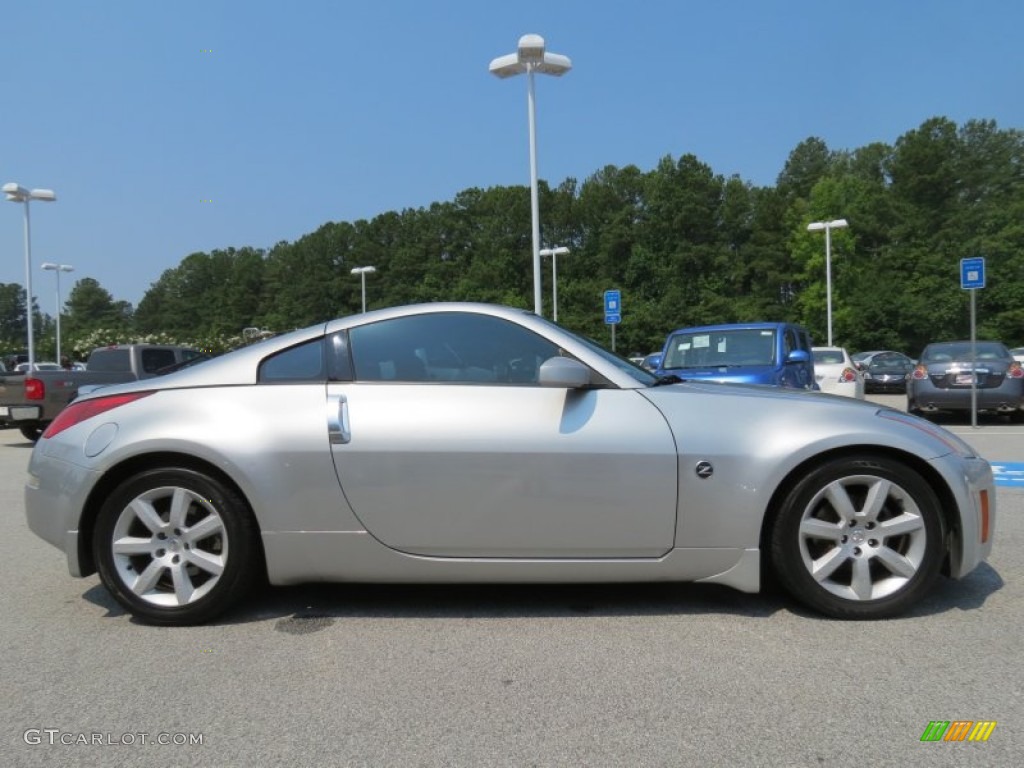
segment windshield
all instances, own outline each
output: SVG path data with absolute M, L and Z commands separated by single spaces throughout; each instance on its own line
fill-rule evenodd
M 841 350 L 827 349 L 817 349 L 812 351 L 815 364 L 829 365 L 844 364 L 845 358 Z
M 717 367 L 764 366 L 772 365 L 774 360 L 774 329 L 740 328 L 722 330 L 684 331 L 673 334 L 669 339 L 663 364 L 662 369 L 677 369 Z
M 952 362 L 962 362 L 972 359 L 972 346 L 970 342 L 958 342 L 952 343 L 937 344 L 926 347 L 921 359 L 921 363 Z M 987 342 L 976 342 L 976 357 L 980 360 L 1010 359 L 1008 351 L 1001 343 Z

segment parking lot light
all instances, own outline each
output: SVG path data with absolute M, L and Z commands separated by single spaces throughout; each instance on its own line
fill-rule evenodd
M 56 362 L 62 364 L 61 343 L 61 300 L 60 277 L 60 272 L 70 272 L 74 271 L 74 267 L 70 265 L 47 262 L 41 265 L 42 269 L 48 271 L 54 271 L 56 278 Z
M 557 257 L 560 255 L 566 255 L 570 253 L 570 248 L 563 246 L 555 246 L 557 247 L 541 249 L 539 253 L 541 257 L 546 257 L 550 256 L 552 261 L 552 283 L 553 305 L 553 320 L 557 323 L 558 317 L 557 290 Z
M 25 287 L 26 299 L 26 309 L 28 372 L 33 371 L 35 362 L 32 297 L 31 266 L 30 201 L 35 200 L 46 202 L 52 202 L 56 200 L 56 196 L 53 190 L 47 189 L 27 189 L 14 182 L 4 184 L 0 189 L 5 195 L 7 200 L 13 202 L 19 202 L 24 204 L 24 231 L 26 283 Z
M 360 275 L 361 279 L 362 305 L 362 313 L 366 313 L 366 274 L 371 273 L 375 273 L 376 270 L 374 266 L 364 266 L 351 269 L 351 274 L 356 274 Z
M 826 280 L 827 302 L 827 346 L 833 346 L 832 320 L 832 289 L 831 266 L 831 230 L 849 227 L 847 219 L 835 219 L 824 221 L 813 222 L 807 225 L 807 230 L 811 232 L 824 230 L 826 235 Z
M 562 76 L 572 68 L 570 57 L 548 52 L 543 38 L 535 34 L 527 34 L 520 38 L 516 52 L 493 59 L 488 70 L 497 77 L 504 79 L 526 73 L 528 82 L 528 115 L 530 162 L 532 242 L 534 299 L 534 313 L 542 317 L 539 202 L 536 145 L 536 128 L 534 82 L 534 72 L 556 76 Z

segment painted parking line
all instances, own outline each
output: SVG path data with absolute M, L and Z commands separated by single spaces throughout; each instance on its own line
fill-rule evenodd
M 1024 488 L 1024 463 L 1018 462 L 998 462 L 992 461 L 992 467 L 995 478 L 995 482 L 996 486 L 1009 487 Z

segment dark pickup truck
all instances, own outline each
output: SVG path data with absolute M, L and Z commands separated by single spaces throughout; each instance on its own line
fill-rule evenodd
M 129 344 L 98 348 L 90 354 L 84 371 L 66 370 L 0 374 L 0 427 L 17 427 L 27 439 L 36 440 L 47 426 L 67 404 L 77 396 L 81 387 L 104 386 L 153 377 L 204 355 L 200 351 L 186 347 L 148 344 Z

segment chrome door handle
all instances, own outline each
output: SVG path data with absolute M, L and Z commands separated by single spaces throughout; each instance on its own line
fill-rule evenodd
M 351 439 L 349 421 L 347 397 L 343 395 L 328 395 L 327 402 L 327 417 L 329 440 L 330 444 L 348 444 Z

